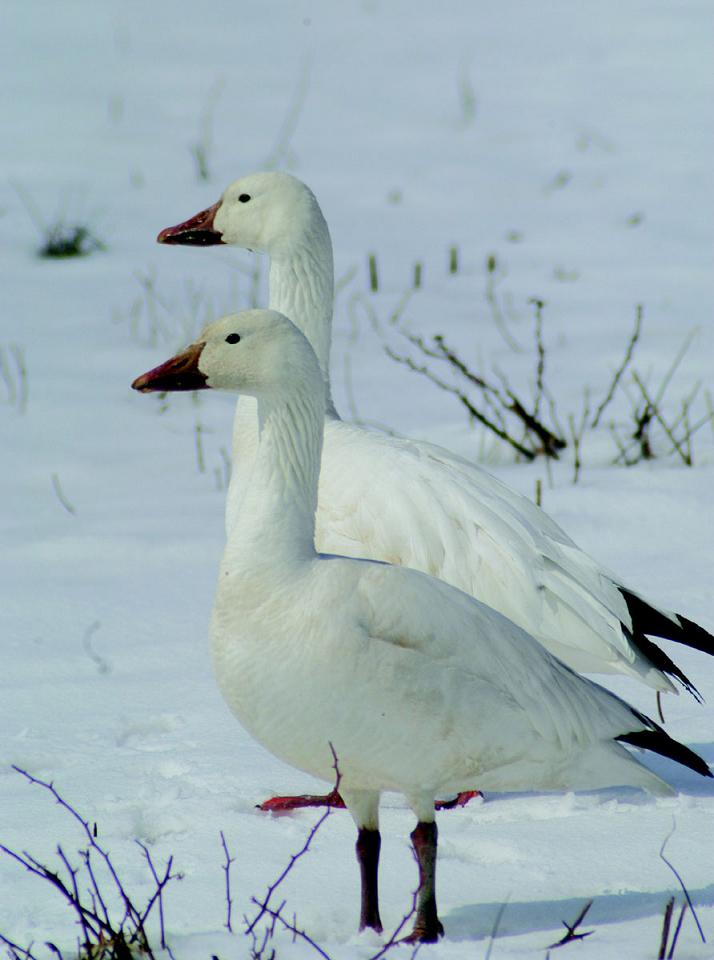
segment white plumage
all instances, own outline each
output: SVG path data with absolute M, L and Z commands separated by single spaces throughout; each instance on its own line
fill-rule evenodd
M 140 391 L 213 387 L 238 390 L 258 398 L 260 434 L 251 474 L 232 525 L 220 571 L 211 631 L 215 672 L 223 695 L 242 724 L 265 747 L 294 766 L 326 780 L 332 779 L 333 747 L 339 763 L 341 793 L 360 830 L 357 850 L 363 870 L 363 924 L 379 928 L 374 850 L 380 792 L 391 789 L 403 793 L 419 821 L 413 837 L 422 877 L 414 939 L 434 940 L 442 930 L 436 915 L 433 871 L 436 848 L 435 795 L 476 787 L 494 790 L 553 790 L 627 784 L 662 793 L 670 788 L 634 758 L 616 739 L 639 734 L 652 742 L 641 742 L 707 774 L 703 762 L 618 698 L 571 671 L 507 618 L 445 583 L 414 570 L 371 561 L 315 553 L 314 526 L 325 404 L 322 376 L 314 353 L 305 337 L 281 313 L 252 310 L 211 324 L 187 352 L 134 381 Z
M 714 638 L 687 619 L 652 607 L 623 586 L 613 574 L 585 554 L 542 510 L 480 468 L 437 446 L 376 434 L 340 420 L 332 405 L 329 386 L 329 358 L 333 297 L 332 248 L 328 229 L 315 197 L 303 183 L 285 173 L 259 173 L 231 183 L 217 204 L 184 223 L 160 232 L 160 242 L 206 245 L 225 242 L 270 254 L 270 307 L 290 316 L 312 344 L 326 382 L 327 415 L 316 527 L 317 547 L 324 552 L 382 560 L 424 571 L 466 591 L 519 624 L 572 668 L 584 672 L 621 673 L 634 677 L 658 690 L 673 690 L 672 676 L 696 693 L 695 688 L 669 657 L 644 636 L 648 633 L 667 637 L 714 654 Z M 238 404 L 234 430 L 235 463 L 227 505 L 227 529 L 231 528 L 252 469 L 258 437 L 255 401 L 243 397 Z

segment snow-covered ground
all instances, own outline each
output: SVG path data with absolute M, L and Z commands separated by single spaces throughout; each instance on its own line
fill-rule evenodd
M 626 349 L 638 302 L 644 305 L 644 328 L 633 365 L 655 390 L 686 337 L 694 338 L 666 393 L 669 413 L 702 380 L 692 417 L 704 416 L 712 366 L 712 9 L 709 0 L 451 3 L 202 3 L 6 3 L 3 36 L 5 79 L 0 227 L 3 279 L 1 414 L 3 534 L 1 843 L 49 861 L 58 841 L 71 853 L 82 843 L 75 825 L 45 792 L 24 782 L 10 764 L 48 778 L 97 828 L 138 900 L 152 890 L 135 837 L 149 844 L 157 861 L 172 854 L 185 879 L 166 890 L 167 931 L 177 960 L 249 955 L 239 918 L 301 845 L 316 813 L 274 818 L 255 811 L 254 803 L 272 793 L 318 786 L 254 746 L 230 716 L 212 679 L 205 638 L 222 538 L 224 486 L 232 401 L 224 396 L 171 397 L 167 406 L 129 391 L 132 377 L 165 358 L 207 319 L 251 302 L 250 254 L 157 247 L 154 234 L 214 201 L 227 181 L 276 161 L 312 185 L 331 224 L 339 279 L 333 358 L 336 401 L 341 411 L 490 460 L 495 473 L 531 496 L 541 477 L 545 506 L 580 544 L 648 595 L 714 629 L 711 546 L 714 449 L 709 425 L 694 437 L 695 468 L 670 455 L 627 469 L 610 465 L 615 449 L 606 427 L 584 437 L 581 481 L 573 487 L 570 452 L 548 478 L 543 462 L 521 465 L 468 424 L 456 401 L 384 355 L 382 337 L 402 353 L 410 348 L 388 321 L 421 261 L 424 284 L 403 309 L 402 324 L 425 335 L 442 333 L 485 373 L 497 366 L 527 395 L 534 379 L 532 296 L 543 298 L 548 383 L 562 420 L 580 416 L 585 386 L 598 403 Z M 507 901 L 492 957 L 541 957 L 590 898 L 590 939 L 562 949 L 583 959 L 656 957 L 663 905 L 678 885 L 657 852 L 676 821 L 667 852 L 689 888 L 709 943 L 702 945 L 690 916 L 684 922 L 675 957 L 710 958 L 714 949 L 713 788 L 664 761 L 653 764 L 681 790 L 675 799 L 657 801 L 626 790 L 594 795 L 498 797 L 440 817 L 439 895 L 447 937 L 428 954 L 443 958 L 483 957 L 499 905 Z M 283 893 L 304 928 L 336 958 L 366 958 L 380 949 L 377 937 L 354 936 L 359 902 L 353 826 L 346 813 L 333 814 L 286 882 Z M 0 859 L 0 932 L 42 954 L 46 939 L 70 949 L 77 932 L 60 897 L 5 856 Z M 714 662 L 700 653 L 670 650 L 707 699 L 665 698 L 668 730 L 714 762 Z M 397 797 L 387 797 L 383 819 L 382 918 L 393 928 L 409 905 L 416 878 L 408 841 L 412 817 Z M 42 261 L 26 195 L 47 223 L 62 214 L 95 230 L 107 249 L 80 260 Z M 485 298 L 490 255 L 497 259 L 497 293 L 521 353 L 505 343 Z M 226 933 L 220 829 L 233 853 L 234 937 Z M 651 713 L 656 707 L 648 690 L 614 679 L 608 685 Z M 276 933 L 278 956 L 309 957 L 312 948 Z M 209 180 L 199 182 L 191 147 L 200 142 L 207 153 Z M 376 254 L 381 291 L 368 293 L 367 256 Z M 611 412 L 625 424 L 629 405 L 620 391 Z M 459 246 L 460 272 L 446 272 L 451 245 Z M 26 400 L 17 358 L 26 366 Z

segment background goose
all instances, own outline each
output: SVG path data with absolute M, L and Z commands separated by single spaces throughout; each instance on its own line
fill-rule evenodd
M 316 353 L 325 380 L 327 416 L 316 529 L 319 550 L 388 561 L 427 572 L 477 597 L 529 631 L 551 652 L 577 671 L 629 674 L 657 690 L 673 691 L 672 677 L 697 697 L 696 687 L 667 654 L 647 637 L 660 636 L 714 655 L 714 636 L 685 617 L 657 608 L 624 585 L 618 577 L 584 553 L 545 512 L 477 466 L 435 445 L 376 434 L 340 420 L 332 403 L 328 376 L 333 302 L 333 269 L 330 233 L 316 198 L 304 183 L 285 173 L 256 173 L 233 182 L 218 202 L 184 223 L 160 231 L 160 243 L 196 245 L 230 244 L 270 254 L 270 307 L 287 314 L 306 335 Z M 234 449 L 239 449 L 227 504 L 227 524 L 229 530 L 251 471 L 257 443 L 255 402 L 246 397 L 239 402 L 234 427 Z
M 374 433 L 339 419 L 330 394 L 329 363 L 333 301 L 333 263 L 330 233 L 316 198 L 305 184 L 286 173 L 255 173 L 231 183 L 219 201 L 182 224 L 162 230 L 157 239 L 162 243 L 207 246 L 226 243 L 270 254 L 269 306 L 291 317 L 313 346 L 325 381 L 326 423 L 316 526 L 317 548 L 325 552 L 381 560 L 422 570 L 470 593 L 523 627 L 570 667 L 581 672 L 620 673 L 636 678 L 659 691 L 673 691 L 673 677 L 699 699 L 697 688 L 671 658 L 646 636 L 662 636 L 714 654 L 714 637 L 688 619 L 653 607 L 582 551 L 545 512 L 479 467 L 435 445 Z M 231 528 L 254 462 L 258 433 L 254 398 L 242 397 L 237 405 L 233 433 L 234 465 L 226 508 L 227 530 Z M 261 804 L 267 810 L 342 802 L 335 790 L 326 797 L 274 797 Z
M 514 623 L 460 591 L 420 572 L 386 564 L 315 553 L 314 529 L 326 395 L 317 359 L 306 338 L 284 316 L 272 311 L 249 311 L 211 324 L 187 351 L 138 378 L 132 386 L 141 391 L 191 390 L 212 387 L 242 391 L 257 398 L 260 432 L 252 473 L 234 517 L 221 567 L 211 629 L 214 664 L 222 694 L 245 728 L 270 751 L 299 768 L 329 781 L 334 771 L 331 744 L 339 761 L 342 794 L 358 828 L 357 852 L 362 878 L 361 926 L 380 930 L 377 872 L 380 845 L 378 811 L 381 790 L 402 792 L 418 820 L 411 836 L 421 875 L 412 941 L 435 941 L 443 931 L 435 903 L 435 794 L 479 786 L 494 790 L 552 790 L 629 785 L 667 794 L 671 788 L 628 753 L 619 740 L 666 755 L 705 776 L 712 776 L 703 760 L 625 702 L 562 665 Z

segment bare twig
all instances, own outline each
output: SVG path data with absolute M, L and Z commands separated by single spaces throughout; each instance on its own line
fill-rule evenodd
M 108 662 L 95 651 L 92 645 L 92 638 L 101 626 L 101 621 L 93 621 L 86 630 L 82 642 L 85 650 L 90 658 L 95 664 L 100 674 L 107 674 L 111 671 Z
M 573 456 L 573 484 L 577 484 L 579 477 L 582 464 L 581 461 L 581 454 L 582 440 L 589 416 L 589 392 L 587 387 L 584 392 L 583 411 L 579 422 L 577 425 L 572 414 L 568 417 L 574 453 Z
M 210 177 L 210 161 L 209 157 L 212 149 L 214 112 L 224 85 L 223 79 L 219 78 L 209 90 L 201 117 L 200 130 L 200 135 L 197 141 L 190 145 L 189 149 L 195 161 L 197 179 L 201 181 L 208 181 Z
M 676 830 L 676 822 L 673 817 L 673 823 L 672 828 L 662 843 L 659 853 L 659 857 L 670 869 L 676 878 L 681 888 L 693 917 L 702 942 L 707 943 L 704 934 L 689 893 L 679 873 L 670 861 L 665 857 L 664 852 L 667 845 Z
M 195 447 L 196 461 L 198 472 L 202 474 L 205 473 L 205 459 L 203 447 L 203 435 L 204 429 L 202 424 L 197 420 L 194 426 Z
M 245 918 L 246 926 L 246 934 L 251 935 L 262 918 L 266 914 L 278 919 L 274 914 L 279 914 L 280 910 L 274 912 L 270 906 L 270 900 L 297 863 L 308 851 L 313 840 L 320 828 L 333 812 L 333 808 L 329 805 L 310 830 L 301 849 L 291 856 L 286 866 L 277 878 L 268 886 L 266 893 L 262 899 L 252 898 L 254 903 L 259 907 L 259 911 L 251 921 Z M 335 784 L 334 789 L 339 792 L 341 777 L 337 757 L 332 743 L 329 743 L 330 748 L 333 758 L 333 768 L 335 772 Z
M 670 924 L 675 904 L 675 898 L 671 896 L 665 907 L 663 918 L 662 931 L 660 945 L 657 960 L 666 960 L 666 954 L 669 937 Z
M 645 412 L 648 416 L 648 422 L 653 418 L 657 420 L 675 449 L 687 466 L 692 466 L 691 458 L 688 454 L 686 449 L 682 447 L 682 443 L 674 434 L 670 426 L 664 418 L 658 407 L 658 400 L 651 398 L 644 384 L 635 370 L 632 374 L 633 379 L 641 393 L 645 403 Z M 661 390 L 658 393 L 661 399 Z
M 396 945 L 401 942 L 401 934 L 405 926 L 416 913 L 417 907 L 418 888 L 414 892 L 413 890 L 411 907 L 402 917 L 388 938 L 377 953 L 370 956 L 367 960 L 380 960 L 390 950 Z
M 688 906 L 685 901 L 682 905 L 676 927 L 672 939 L 670 949 L 667 955 L 667 960 L 673 960 L 674 955 L 681 928 L 685 913 L 686 913 Z
M 475 407 L 466 395 L 460 390 L 448 384 L 439 378 L 425 365 L 418 365 L 409 357 L 397 354 L 390 347 L 385 346 L 385 351 L 393 360 L 406 366 L 413 371 L 423 375 L 441 389 L 457 397 L 471 417 L 482 424 L 515 449 L 528 460 L 535 460 L 535 454 L 512 437 Z
M 226 920 L 224 925 L 229 932 L 233 932 L 232 925 L 232 903 L 230 877 L 230 870 L 231 864 L 235 862 L 235 859 L 230 857 L 229 851 L 227 845 L 223 831 L 220 831 L 220 836 L 225 858 L 225 862 L 223 868 L 225 875 Z
M 7 937 L 0 933 L 0 940 L 8 949 L 8 956 L 13 960 L 39 960 L 32 952 L 32 943 L 26 948 L 22 947 Z
M 379 286 L 376 257 L 375 253 L 370 253 L 368 257 L 369 283 L 370 292 L 378 292 Z
M 582 940 L 593 934 L 595 931 L 578 932 L 577 929 L 584 919 L 592 905 L 594 901 L 590 900 L 585 905 L 576 919 L 571 925 L 565 921 L 561 921 L 563 925 L 566 929 L 566 933 L 561 940 L 550 945 L 548 949 L 554 949 L 577 940 Z
M 494 918 L 489 938 L 489 940 L 486 952 L 484 956 L 484 960 L 490 960 L 492 952 L 504 913 L 508 904 L 508 899 L 506 899 L 499 907 Z
M 76 509 L 69 501 L 66 497 L 61 487 L 58 475 L 57 473 L 52 473 L 51 476 L 52 487 L 60 503 L 67 512 L 72 515 L 76 515 Z
M 506 319 L 498 300 L 496 293 L 496 286 L 500 278 L 498 271 L 498 263 L 495 254 L 490 254 L 487 259 L 486 264 L 487 275 L 486 280 L 485 298 L 490 308 L 493 321 L 503 339 L 514 352 L 521 352 L 521 348 L 508 329 Z
M 633 353 L 641 332 L 643 313 L 643 309 L 642 305 L 637 305 L 636 310 L 636 317 L 634 330 L 628 343 L 625 356 L 621 364 L 617 369 L 614 375 L 609 388 L 605 397 L 599 406 L 592 421 L 591 426 L 593 429 L 597 427 L 604 411 L 612 400 L 618 385 L 626 369 L 632 358 Z
M 269 906 L 265 903 L 253 897 L 251 901 L 261 908 L 261 915 L 266 914 L 282 925 L 287 930 L 293 934 L 293 939 L 298 938 L 309 944 L 317 954 L 327 960 L 332 960 L 331 956 L 324 950 L 317 943 L 307 932 L 297 926 L 295 918 L 291 921 L 287 920 L 283 917 L 281 912 L 285 904 L 284 903 L 276 910 Z
M 57 855 L 69 881 L 64 881 L 58 872 L 49 868 L 26 852 L 18 853 L 4 846 L 0 849 L 30 872 L 46 881 L 57 890 L 76 914 L 82 931 L 83 949 L 86 955 L 97 960 L 131 960 L 133 944 L 151 960 L 154 956 L 145 927 L 146 922 L 154 906 L 158 903 L 161 946 L 170 953 L 165 940 L 163 901 L 163 890 L 170 879 L 180 879 L 181 875 L 172 873 L 173 857 L 168 859 L 163 877 L 158 875 L 147 846 L 140 843 L 155 884 L 155 890 L 142 911 L 138 909 L 128 895 L 115 869 L 109 854 L 97 841 L 96 823 L 92 827 L 59 793 L 51 782 L 44 782 L 16 766 L 12 767 L 31 784 L 41 786 L 53 796 L 56 802 L 79 824 L 87 842 L 87 848 L 78 851 L 89 881 L 88 893 L 91 905 L 83 901 L 79 881 L 79 869 L 70 862 L 61 845 L 57 847 Z M 125 912 L 118 923 L 111 919 L 108 903 L 101 890 L 92 861 L 92 852 L 101 859 L 113 883 Z M 54 947 L 53 952 L 62 959 L 59 951 Z
M 309 87 L 310 73 L 309 64 L 306 60 L 302 67 L 297 82 L 293 88 L 293 96 L 290 102 L 273 147 L 263 164 L 263 168 L 267 170 L 278 170 L 290 159 L 291 142 L 297 128 L 300 116 L 306 100 Z
M 536 420 L 539 417 L 540 405 L 544 390 L 545 350 L 543 340 L 543 322 L 542 313 L 545 302 L 537 298 L 532 298 L 529 302 L 533 304 L 535 308 L 535 336 L 537 355 L 536 380 L 536 388 L 533 412 L 533 416 Z

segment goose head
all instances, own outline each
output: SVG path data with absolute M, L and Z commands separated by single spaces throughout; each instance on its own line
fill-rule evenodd
M 316 392 L 321 393 L 322 379 L 317 359 L 306 337 L 283 314 L 269 310 L 248 310 L 237 314 L 228 315 L 206 326 L 197 339 L 183 351 L 134 380 L 132 388 L 143 393 L 183 391 L 214 388 L 260 397 L 313 385 Z
M 315 223 L 324 223 L 319 206 L 310 189 L 301 181 L 289 174 L 278 172 L 263 172 L 249 175 L 236 180 L 227 187 L 219 201 L 188 220 L 160 232 L 156 240 L 163 244 L 200 245 L 229 244 L 276 256 L 289 252 L 291 248 L 313 232 Z

